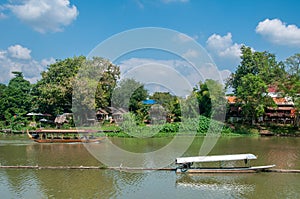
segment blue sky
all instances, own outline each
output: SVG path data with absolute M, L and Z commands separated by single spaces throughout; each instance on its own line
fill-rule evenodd
M 117 0 L 113 1 L 99 0 L 88 1 L 76 0 L 0 0 L 0 25 L 1 29 L 0 36 L 0 83 L 7 83 L 11 77 L 11 71 L 18 70 L 23 71 L 26 78 L 33 82 L 40 78 L 40 72 L 44 70 L 57 59 L 64 59 L 68 57 L 83 55 L 87 56 L 92 49 L 105 40 L 118 33 L 135 28 L 152 27 L 159 27 L 171 29 L 185 34 L 193 38 L 207 50 L 220 70 L 234 71 L 240 60 L 240 46 L 244 44 L 258 51 L 268 51 L 275 54 L 278 60 L 283 60 L 292 55 L 300 52 L 300 1 L 296 0 L 277 1 L 265 0 L 177 0 Z

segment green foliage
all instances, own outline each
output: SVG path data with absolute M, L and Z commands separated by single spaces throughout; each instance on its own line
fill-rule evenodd
M 112 106 L 119 108 L 124 108 L 129 110 L 135 113 L 140 109 L 142 105 L 140 102 L 148 97 L 148 93 L 143 84 L 133 79 L 124 79 L 122 80 L 121 80 L 117 87 L 114 89 L 112 97 Z
M 174 96 L 172 95 L 168 92 L 155 92 L 150 98 L 154 100 L 156 100 L 156 102 L 164 107 L 167 112 L 168 117 L 174 120 L 175 121 L 179 121 L 181 116 L 180 103 L 180 101 L 177 96 Z
M 158 125 L 144 126 L 146 125 L 138 125 L 138 122 L 135 115 L 136 114 L 130 113 L 123 115 L 123 121 L 120 126 L 121 130 L 126 133 L 131 137 L 138 137 L 142 138 L 147 137 L 152 137 L 159 132 L 162 126 Z
M 101 58 L 97 57 L 93 57 L 93 60 L 88 60 L 87 63 L 88 65 L 97 66 L 96 70 L 90 72 L 94 72 L 97 75 L 95 79 L 92 80 L 97 80 L 99 79 L 96 92 L 95 94 L 95 98 L 96 108 L 104 108 L 111 105 L 111 101 L 113 93 L 114 90 L 117 84 L 117 80 L 118 80 L 120 76 L 120 72 L 119 67 L 113 64 L 108 60 Z M 94 67 L 90 67 L 88 68 L 92 68 Z
M 282 89 L 286 96 L 291 97 L 297 110 L 300 110 L 300 95 L 299 97 L 300 89 L 300 54 L 296 54 L 292 56 L 288 58 L 287 58 L 284 64 L 287 71 L 286 79 L 282 79 L 280 87 Z M 299 112 L 297 112 L 294 125 L 299 127 Z
M 85 56 L 79 56 L 81 57 L 68 58 L 64 60 L 59 60 L 55 63 L 50 65 L 47 71 L 42 73 L 42 79 L 38 81 L 34 88 L 35 109 L 40 112 L 55 115 L 65 113 L 69 113 L 73 111 L 77 113 L 83 113 L 82 117 L 75 119 L 84 122 L 90 115 L 84 114 L 93 111 L 99 107 L 106 107 L 110 105 L 112 91 L 116 84 L 116 82 L 119 77 L 119 68 L 103 58 L 95 57 L 91 60 L 86 60 Z M 74 106 L 74 110 L 72 110 L 72 101 Z
M 204 116 L 206 117 L 210 117 L 211 115 L 212 107 L 212 103 L 211 101 L 209 89 L 207 84 L 205 83 L 199 82 L 199 85 L 195 87 L 194 88 L 193 92 L 194 92 L 197 98 L 199 107 L 199 113 Z
M 245 117 L 253 122 L 259 117 L 263 115 L 265 108 L 269 106 L 274 106 L 274 102 L 268 95 L 268 87 L 271 85 L 277 85 L 279 80 L 283 78 L 285 74 L 284 68 L 281 62 L 277 62 L 274 55 L 267 52 L 253 52 L 251 48 L 243 46 L 241 49 L 242 53 L 241 59 L 242 60 L 236 71 L 231 76 L 231 77 L 227 82 L 227 86 L 231 86 L 237 98 L 241 101 L 242 111 Z
M 182 99 L 181 102 L 181 114 L 182 118 L 197 118 L 199 114 L 199 106 L 197 96 L 195 92 L 192 92 L 186 99 Z
M 255 51 L 254 53 L 250 47 L 242 46 L 241 49 L 242 56 L 241 57 L 241 62 L 238 66 L 236 70 L 227 81 L 227 85 L 232 87 L 235 95 L 242 82 L 242 79 L 245 75 L 250 74 L 257 76 L 259 76 L 266 85 L 270 85 L 282 78 L 283 78 L 285 73 L 283 69 L 283 65 L 281 62 L 277 62 L 274 54 L 269 53 L 265 51 L 261 52 Z
M 160 132 L 169 133 L 174 132 L 178 132 L 179 130 L 180 123 L 176 122 L 174 123 L 165 123 L 161 129 L 160 128 Z
M 2 114 L 2 119 L 6 120 L 6 124 L 13 130 L 19 130 L 26 125 L 27 121 L 26 114 L 30 111 L 32 99 L 31 94 L 31 86 L 30 82 L 24 79 L 22 72 L 12 72 L 16 76 L 10 80 L 8 86 L 1 86 L 0 95 L 1 95 L 0 102 L 0 110 Z
M 202 115 L 206 117 L 213 117 L 213 118 L 222 120 L 222 116 L 224 116 L 225 112 L 226 105 L 225 98 L 225 89 L 224 89 L 222 84 L 217 81 L 211 79 L 207 79 L 203 84 L 200 80 L 199 84 L 194 87 L 192 96 L 193 94 L 197 99 L 199 108 L 199 112 L 201 116 Z
M 73 107 L 72 111 L 76 117 L 75 119 L 78 124 L 82 124 L 86 123 L 87 119 L 95 117 L 95 108 L 105 108 L 111 105 L 111 100 L 113 89 L 115 88 L 117 79 L 118 79 L 120 74 L 119 67 L 113 64 L 108 60 L 102 58 L 96 57 L 91 60 L 85 60 L 81 66 L 75 79 L 73 86 L 73 97 L 72 104 L 73 102 Z
M 50 65 L 46 71 L 42 72 L 42 79 L 38 81 L 34 88 L 34 106 L 36 110 L 43 113 L 48 113 L 54 115 L 65 113 L 70 113 L 72 106 L 72 92 L 74 80 L 78 70 L 85 61 L 85 57 L 81 56 L 80 57 L 68 58 L 64 60 L 58 60 L 54 63 Z

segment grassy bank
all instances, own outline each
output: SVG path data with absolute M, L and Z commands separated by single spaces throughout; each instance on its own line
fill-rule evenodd
M 264 126 L 244 124 L 239 123 L 229 124 L 219 122 L 203 116 L 198 117 L 200 118 L 189 119 L 183 122 L 172 123 L 168 123 L 156 125 L 149 125 L 124 122 L 119 126 L 115 124 L 99 124 L 95 126 L 86 128 L 95 130 L 101 132 L 99 135 L 103 135 L 103 132 L 106 136 L 113 137 L 172 137 L 177 135 L 182 136 L 206 136 L 207 134 L 211 135 L 222 136 L 259 136 L 262 129 L 275 135 L 288 136 L 299 136 L 300 134 L 299 128 L 295 128 L 291 126 L 276 125 L 268 126 Z M 23 129 L 20 131 L 11 131 L 3 130 L 0 134 L 6 135 L 21 134 L 26 134 L 27 129 Z M 30 131 L 35 129 L 29 128 Z M 70 129 L 69 125 L 66 129 Z
M 258 131 L 247 130 L 243 128 L 233 128 L 232 125 L 229 125 L 201 116 L 199 118 L 193 119 L 189 119 L 183 122 L 171 123 L 167 123 L 160 125 L 152 125 L 148 126 L 144 125 L 136 125 L 132 126 L 124 125 L 119 126 L 105 125 L 101 126 L 101 130 L 103 130 L 107 136 L 112 137 L 172 137 L 176 135 L 183 136 L 206 136 L 207 134 L 211 135 L 220 136 L 249 136 L 258 135 Z

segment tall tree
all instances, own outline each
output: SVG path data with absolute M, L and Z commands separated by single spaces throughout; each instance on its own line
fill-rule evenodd
M 246 119 L 250 119 L 253 122 L 259 117 L 263 115 L 264 114 L 265 106 L 272 103 L 272 102 L 271 98 L 266 95 L 266 91 L 268 87 L 266 83 L 262 80 L 260 76 L 252 75 L 254 74 L 249 73 L 241 78 L 241 82 L 239 88 L 238 86 L 236 94 L 241 101 L 242 101 L 241 106 L 244 115 Z
M 6 85 L 4 84 L 0 84 L 0 120 L 4 120 L 5 116 L 4 118 L 4 112 L 6 109 L 4 105 L 3 98 L 4 100 Z
M 285 68 L 287 72 L 286 78 L 283 79 L 282 84 L 282 88 L 287 96 L 291 97 L 294 103 L 297 110 L 300 110 L 300 62 L 300 54 L 296 54 L 286 59 L 285 63 Z M 299 125 L 299 111 L 297 111 L 296 114 L 294 125 Z
M 243 103 L 242 108 L 243 113 L 247 115 L 253 121 L 263 114 L 264 111 L 267 106 L 273 106 L 274 104 L 268 95 L 268 86 L 277 86 L 279 82 L 285 75 L 283 64 L 280 62 L 276 62 L 275 55 L 267 52 L 256 52 L 252 51 L 250 47 L 243 46 L 241 49 L 242 54 L 241 59 L 242 59 L 236 70 L 231 76 L 227 82 L 227 85 L 231 86 L 237 98 L 241 99 Z
M 42 78 L 37 83 L 34 88 L 35 102 L 35 107 L 39 112 L 48 113 L 53 115 L 57 115 L 66 112 L 71 112 L 72 104 L 72 93 L 73 83 L 78 70 L 85 61 L 85 57 L 81 56 L 80 57 L 68 58 L 64 60 L 58 60 L 54 63 L 50 65 L 46 71 L 42 72 Z
M 105 108 L 111 105 L 111 100 L 114 89 L 119 78 L 120 72 L 119 67 L 113 64 L 108 60 L 98 57 L 91 58 L 93 59 L 85 60 L 78 72 L 73 83 L 73 109 L 72 109 L 76 116 L 76 120 L 81 123 L 84 123 L 87 118 L 95 117 L 95 108 Z
M 109 105 L 112 91 L 115 86 L 116 82 L 119 77 L 119 67 L 115 66 L 109 61 L 99 57 L 95 57 L 89 61 L 83 56 L 78 56 L 80 57 L 68 58 L 64 60 L 60 60 L 48 67 L 48 70 L 42 73 L 42 79 L 38 81 L 35 87 L 35 96 L 38 110 L 41 112 L 48 113 L 55 115 L 67 112 L 72 112 L 72 98 L 75 92 L 77 95 L 76 97 L 77 107 L 77 111 L 82 110 L 83 107 L 88 107 L 89 109 L 94 111 L 98 107 L 104 107 Z M 76 92 L 74 90 L 75 87 Z
M 210 91 L 209 93 L 208 85 L 205 83 L 199 82 L 199 85 L 196 85 L 193 90 L 197 98 L 199 107 L 199 111 L 200 115 L 207 116 L 205 117 L 210 117 L 211 115 L 212 104 L 210 96 Z
M 267 52 L 266 51 L 262 52 L 253 51 L 250 47 L 242 46 L 241 49 L 242 56 L 241 57 L 241 61 L 236 70 L 227 81 L 227 85 L 234 89 L 232 90 L 236 95 L 237 89 L 241 83 L 243 77 L 248 74 L 259 75 L 263 81 L 268 85 L 274 84 L 280 80 L 284 76 L 283 63 L 276 61 L 275 55 Z
M 157 101 L 157 103 L 161 104 L 166 110 L 168 114 L 172 114 L 169 116 L 172 116 L 176 122 L 180 120 L 181 113 L 180 106 L 180 101 L 177 96 L 175 96 L 171 94 L 168 92 L 155 92 L 151 97 L 151 99 L 153 99 Z
M 222 111 L 223 112 L 225 113 L 225 100 L 224 102 L 225 97 L 225 93 L 224 86 L 220 83 L 217 81 L 211 79 L 207 79 L 203 84 L 200 80 L 199 84 L 194 87 L 193 91 L 195 95 L 197 98 L 199 106 L 199 111 L 200 115 L 202 115 L 206 117 L 212 117 L 212 116 L 216 119 L 222 119 L 221 115 L 223 115 Z
M 112 105 L 120 108 L 124 108 L 136 113 L 137 110 L 141 108 L 141 101 L 145 100 L 148 96 L 148 91 L 145 89 L 143 84 L 133 79 L 123 79 L 115 89 L 113 92 L 112 103 Z
M 8 85 L 9 86 L 5 87 L 2 86 L 2 94 L 0 103 L 3 110 L 6 121 L 10 122 L 12 128 L 16 128 L 18 124 L 26 122 L 26 114 L 30 111 L 31 107 L 31 85 L 29 81 L 25 80 L 23 75 L 22 72 L 20 72 L 14 71 L 16 72 L 11 72 L 16 76 L 10 80 Z
M 117 81 L 120 77 L 120 71 L 119 67 L 113 64 L 108 60 L 98 57 L 94 57 L 93 60 L 87 61 L 91 64 L 99 66 L 96 73 L 100 76 L 98 84 L 95 98 L 96 102 L 96 107 L 99 108 L 103 108 L 111 105 L 111 101 L 114 90 L 117 84 Z

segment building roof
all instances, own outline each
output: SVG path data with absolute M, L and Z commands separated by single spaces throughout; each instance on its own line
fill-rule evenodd
M 292 100 L 290 98 L 286 97 L 274 97 L 272 98 L 273 100 L 276 104 L 277 105 L 289 105 L 293 106 L 294 104 Z
M 228 103 L 232 104 L 236 103 L 236 99 L 238 99 L 234 96 L 226 96 L 227 100 Z
M 156 100 L 150 99 L 146 100 L 143 100 L 143 102 L 142 100 L 143 104 L 150 105 L 156 104 Z
M 96 114 L 101 114 L 108 115 L 108 112 L 105 110 L 100 108 L 100 109 L 97 110 Z
M 202 162 L 208 162 L 225 161 L 230 161 L 245 160 L 257 159 L 257 157 L 255 155 L 251 154 L 234 154 L 232 155 L 221 155 L 205 156 L 187 157 L 176 158 L 176 163 L 179 164 L 185 163 Z

